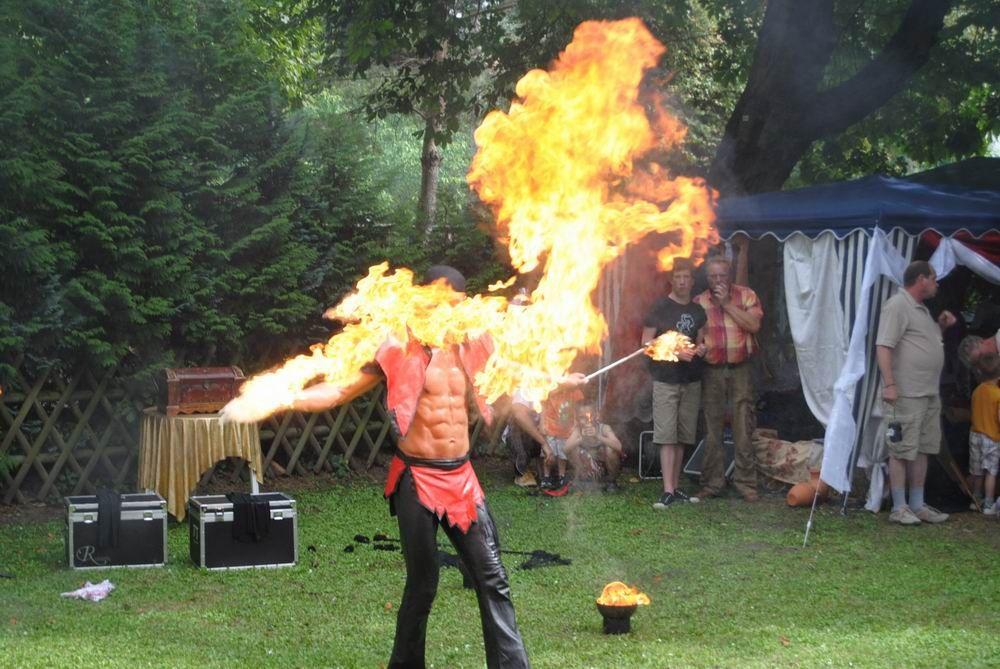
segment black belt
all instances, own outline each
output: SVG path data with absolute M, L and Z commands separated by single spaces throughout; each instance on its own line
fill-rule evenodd
M 469 453 L 459 458 L 449 459 L 434 459 L 414 457 L 406 454 L 401 451 L 397 451 L 396 456 L 408 466 L 424 467 L 443 470 L 453 470 L 460 467 L 469 461 Z

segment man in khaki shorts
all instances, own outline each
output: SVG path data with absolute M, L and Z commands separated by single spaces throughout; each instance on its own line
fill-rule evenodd
M 956 316 L 945 310 L 935 321 L 923 302 L 937 294 L 936 273 L 926 261 L 910 263 L 904 273 L 904 285 L 882 308 L 876 344 L 877 360 L 883 383 L 883 435 L 889 456 L 889 475 L 893 506 L 889 521 L 905 525 L 944 522 L 949 516 L 924 503 L 924 486 L 929 456 L 939 452 L 941 439 L 939 381 L 944 362 L 942 332 L 956 323 Z
M 701 357 L 705 350 L 701 343 L 701 331 L 707 319 L 704 308 L 691 300 L 693 263 L 687 259 L 676 259 L 671 274 L 671 292 L 656 302 L 646 318 L 641 338 L 644 344 L 669 330 L 680 332 L 699 344 L 696 348 L 678 352 L 678 362 L 650 361 L 650 372 L 653 378 L 653 400 L 654 444 L 659 446 L 663 485 L 663 493 L 653 507 L 663 510 L 675 502 L 697 502 L 698 498 L 689 496 L 678 488 L 684 445 L 694 445 L 701 394 Z

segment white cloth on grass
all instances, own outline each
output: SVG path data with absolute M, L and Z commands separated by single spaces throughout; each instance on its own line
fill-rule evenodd
M 106 579 L 96 585 L 87 580 L 84 586 L 76 590 L 68 592 L 61 593 L 62 597 L 81 599 L 97 602 L 105 598 L 115 589 L 115 584 Z

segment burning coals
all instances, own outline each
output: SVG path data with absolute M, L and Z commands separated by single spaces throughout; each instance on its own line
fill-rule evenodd
M 605 634 L 623 634 L 631 631 L 630 622 L 631 617 L 639 605 L 650 605 L 650 598 L 636 588 L 628 586 L 624 583 L 616 581 L 607 584 L 604 588 L 600 597 L 596 598 L 596 605 L 603 618 L 603 630 Z

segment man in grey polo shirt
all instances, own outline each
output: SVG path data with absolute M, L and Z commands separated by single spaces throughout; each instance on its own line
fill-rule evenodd
M 889 456 L 889 475 L 893 506 L 889 521 L 905 525 L 944 522 L 949 516 L 924 503 L 924 485 L 927 469 L 927 456 L 939 452 L 941 439 L 939 381 L 944 362 L 942 332 L 956 323 L 956 316 L 945 310 L 935 321 L 923 302 L 937 294 L 936 273 L 926 261 L 910 263 L 904 273 L 904 287 L 883 305 L 876 343 L 877 359 L 883 382 L 883 433 Z M 907 505 L 907 483 L 910 487 Z

